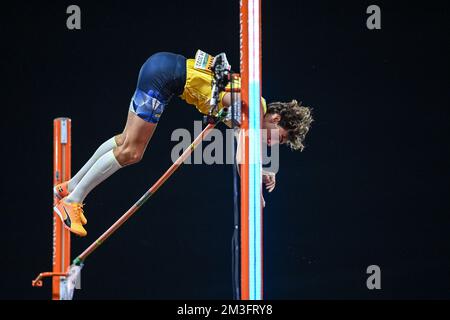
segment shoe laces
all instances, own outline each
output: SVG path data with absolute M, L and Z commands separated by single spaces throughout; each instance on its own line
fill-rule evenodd
M 74 211 L 73 211 L 77 218 L 80 218 L 80 215 L 84 213 L 83 207 L 84 205 L 84 203 L 72 203 L 72 207 L 74 208 Z

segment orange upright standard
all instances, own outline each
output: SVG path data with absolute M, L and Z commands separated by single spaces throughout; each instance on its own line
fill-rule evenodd
M 240 226 L 241 234 L 240 238 L 241 260 L 241 300 L 263 300 L 263 266 L 262 211 L 261 196 L 262 192 L 261 183 L 261 125 L 263 115 L 261 101 L 261 0 L 240 0 L 240 61 L 242 117 L 241 127 L 244 139 L 241 144 L 242 148 L 243 160 L 241 167 L 241 220 Z
M 42 279 L 48 277 L 52 277 L 52 300 L 62 300 L 65 290 L 65 281 L 71 260 L 70 251 L 70 231 L 63 227 L 62 222 L 52 210 L 53 224 L 52 255 L 52 272 L 46 272 L 40 273 L 36 279 L 31 282 L 33 286 L 42 286 Z M 58 118 L 53 120 L 53 187 L 65 181 L 70 180 L 71 176 L 71 118 Z M 53 205 L 57 200 L 53 194 Z

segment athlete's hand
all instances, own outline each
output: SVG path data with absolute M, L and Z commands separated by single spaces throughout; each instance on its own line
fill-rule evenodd
M 275 173 L 265 171 L 264 170 L 262 174 L 263 176 L 263 183 L 265 184 L 267 192 L 271 192 L 274 190 L 276 183 Z

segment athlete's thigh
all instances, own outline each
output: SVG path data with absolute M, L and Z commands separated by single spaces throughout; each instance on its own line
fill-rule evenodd
M 124 143 L 129 145 L 138 146 L 145 148 L 152 136 L 157 127 L 157 123 L 151 123 L 144 120 L 131 111 L 129 111 L 126 125 L 123 133 Z

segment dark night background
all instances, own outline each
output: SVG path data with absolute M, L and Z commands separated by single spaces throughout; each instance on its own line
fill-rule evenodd
M 269 102 L 296 99 L 313 108 L 315 119 L 303 153 L 281 149 L 281 165 L 274 193 L 265 196 L 264 281 L 266 299 L 450 299 L 449 112 L 449 6 L 443 1 L 331 1 L 276 1 L 263 1 L 263 95 Z M 51 288 L 49 281 L 40 289 L 31 287 L 31 281 L 39 272 L 51 270 L 52 218 L 52 122 L 55 117 L 70 116 L 73 125 L 72 172 L 76 172 L 103 141 L 122 131 L 140 66 L 153 52 L 170 51 L 192 57 L 198 48 L 215 55 L 224 51 L 236 71 L 239 63 L 239 1 L 62 1 L 48 2 L 38 1 L 10 6 L 2 4 L 1 30 L 2 100 L 1 134 L 2 138 L 2 166 L 1 192 L 2 210 L 0 299 L 49 299 Z M 183 166 L 131 220 L 87 260 L 82 275 L 82 290 L 75 292 L 75 299 L 232 299 L 231 240 L 233 217 L 231 165 Z M 175 98 L 167 109 L 141 163 L 119 171 L 87 196 L 85 211 L 89 220 L 87 238 L 72 238 L 73 258 L 125 212 L 170 165 L 171 131 L 182 126 L 193 132 L 193 121 L 202 119 L 195 108 Z M 82 7 L 82 31 L 69 31 L 66 27 L 66 7 L 72 3 Z M 382 29 L 373 31 L 366 29 L 366 9 L 371 3 L 381 6 Z M 366 289 L 366 268 L 373 263 L 382 267 L 381 291 Z

